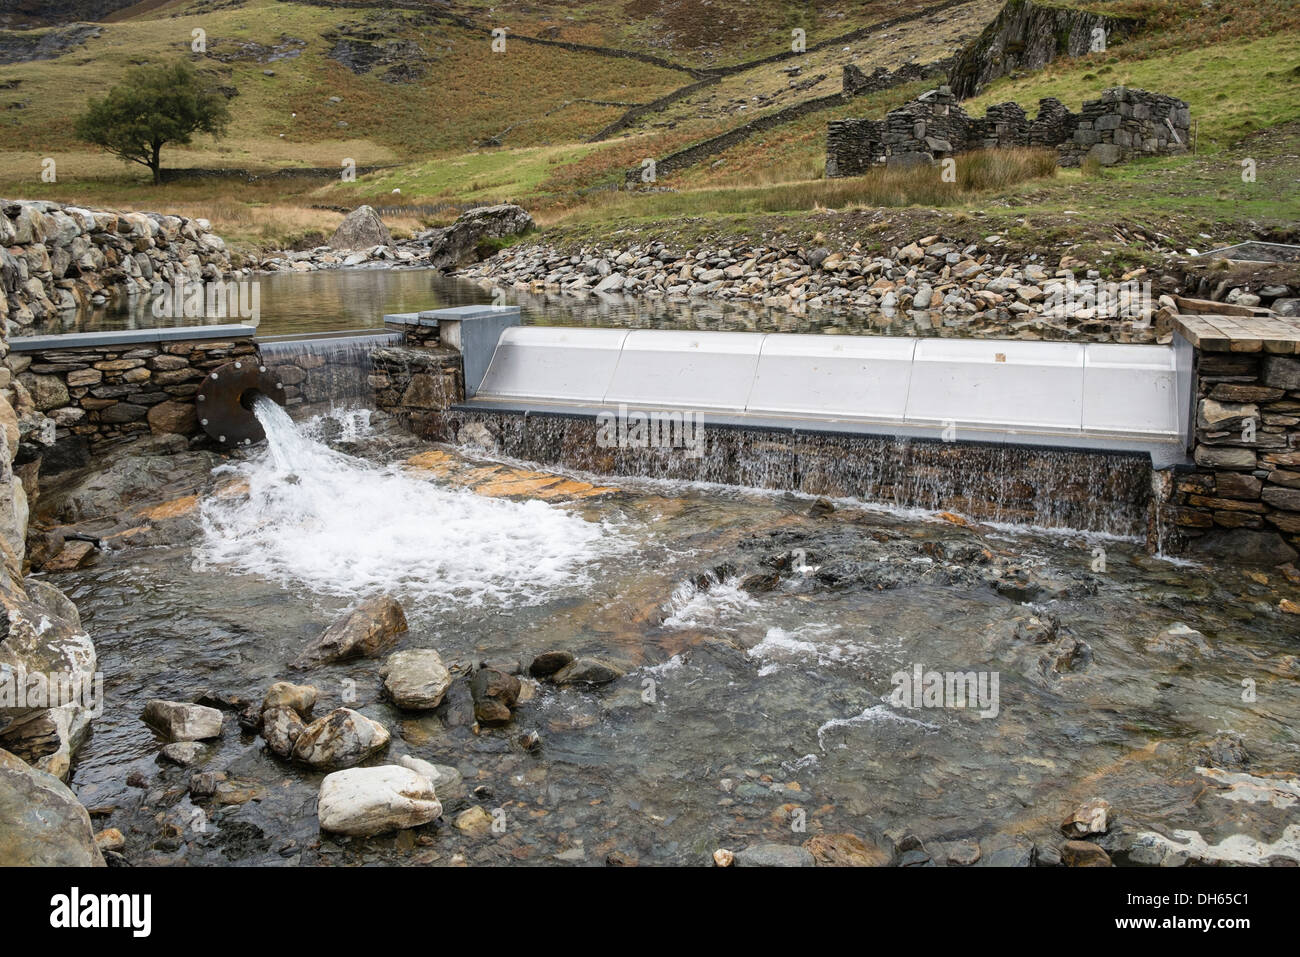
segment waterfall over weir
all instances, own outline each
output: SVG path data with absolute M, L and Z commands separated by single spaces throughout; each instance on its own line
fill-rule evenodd
M 331 403 L 368 408 L 374 408 L 374 390 L 370 382 L 372 367 L 371 353 L 375 348 L 401 343 L 400 333 L 378 333 L 349 333 L 305 338 L 297 337 L 269 337 L 258 341 L 263 363 L 278 376 L 284 387 L 290 405 Z
M 208 497 L 200 512 L 205 537 L 197 552 L 199 564 L 231 568 L 319 594 L 357 599 L 388 592 L 429 610 L 451 604 L 508 606 L 533 604 L 584 584 L 592 562 L 621 547 L 621 538 L 604 524 L 585 520 L 564 507 L 536 501 L 522 503 L 485 497 L 466 490 L 449 488 L 398 465 L 382 466 L 336 451 L 317 439 L 329 416 L 295 423 L 284 409 L 265 397 L 258 397 L 252 409 L 266 432 L 266 448 L 221 470 L 247 485 L 247 493 Z M 353 439 L 365 438 L 365 415 L 352 417 Z

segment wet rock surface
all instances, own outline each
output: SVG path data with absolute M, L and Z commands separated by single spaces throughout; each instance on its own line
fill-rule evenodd
M 7 823 L 0 831 L 0 865 L 7 867 L 24 866 L 51 866 L 74 867 L 104 866 L 103 857 L 95 842 L 88 814 L 71 791 L 52 775 L 30 766 L 6 751 L 0 751 L 0 819 Z

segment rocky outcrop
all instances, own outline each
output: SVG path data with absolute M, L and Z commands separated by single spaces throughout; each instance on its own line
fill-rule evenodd
M 56 58 L 100 35 L 102 28 L 92 24 L 82 23 L 62 28 L 43 31 L 0 31 L 0 65 Z
M 221 279 L 231 271 L 230 255 L 222 239 L 214 233 L 208 220 L 150 213 L 95 210 L 43 201 L 0 200 L 0 325 L 6 319 L 15 326 L 27 326 L 77 308 L 115 302 L 125 297 L 148 294 L 156 285 Z
M 52 775 L 32 767 L 8 752 L 0 750 L 0 866 L 60 866 L 73 867 L 104 866 L 104 859 L 96 844 L 88 813 L 66 786 Z
M 949 83 L 957 97 L 964 99 L 976 95 L 989 81 L 1014 72 L 1040 69 L 1060 56 L 1081 56 L 1097 48 L 1101 49 L 1135 32 L 1137 21 L 1023 0 L 1009 0 L 996 19 L 961 52 L 951 72 Z
M 433 230 L 428 239 L 431 249 L 428 264 L 441 270 L 454 268 L 471 259 L 480 243 L 487 240 L 504 238 L 525 233 L 533 227 L 532 217 L 521 207 L 511 204 L 501 204 L 470 210 L 460 215 L 451 226 L 441 230 Z
M 0 592 L 4 620 L 0 624 L 0 745 L 37 768 L 66 780 L 75 750 L 88 733 L 91 721 L 102 705 L 102 686 L 96 682 L 97 658 L 95 648 L 69 601 L 56 589 L 44 583 L 29 583 L 25 591 Z

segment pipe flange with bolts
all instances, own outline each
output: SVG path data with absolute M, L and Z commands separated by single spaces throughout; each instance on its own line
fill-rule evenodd
M 208 436 L 227 448 L 246 447 L 265 438 L 264 429 L 253 412 L 253 404 L 259 396 L 265 396 L 282 406 L 286 405 L 285 391 L 277 376 L 254 356 L 224 364 L 208 373 L 195 396 L 199 423 Z

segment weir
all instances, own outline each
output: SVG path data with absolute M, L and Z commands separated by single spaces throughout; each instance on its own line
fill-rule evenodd
M 996 340 L 522 327 L 503 330 L 482 383 L 462 408 L 498 412 L 596 415 L 603 411 L 689 410 L 699 412 L 706 424 L 727 427 L 1035 446 L 1146 454 L 1158 469 L 1185 461 L 1192 374 L 1190 352 L 1170 346 Z
M 1279 563 L 1300 556 L 1300 430 L 1300 319 L 1175 315 L 1171 345 L 523 326 L 518 307 L 483 305 L 384 316 L 385 329 L 303 338 L 257 337 L 254 328 L 230 326 L 98 333 L 16 340 L 12 351 L 30 357 L 30 386 L 68 406 L 52 410 L 60 431 L 46 467 L 69 468 L 142 431 L 208 434 L 224 447 L 258 441 L 262 428 L 243 401 L 251 389 L 232 380 L 223 417 L 197 412 L 218 385 L 249 363 L 268 378 L 255 391 L 287 406 L 350 405 L 391 413 L 421 437 L 481 448 L 490 453 L 607 475 L 709 482 L 958 512 L 975 519 L 1144 536 L 1150 550 Z M 680 425 L 648 440 L 636 423 L 657 417 Z

